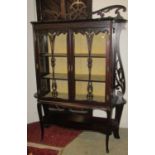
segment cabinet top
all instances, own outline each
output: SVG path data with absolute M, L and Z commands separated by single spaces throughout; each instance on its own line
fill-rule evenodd
M 106 22 L 111 21 L 115 23 L 124 23 L 128 21 L 125 19 L 118 19 L 110 17 L 106 17 L 108 18 L 104 18 L 90 19 L 80 20 L 72 21 L 74 20 L 69 20 L 65 21 L 67 20 L 63 21 L 34 21 L 30 22 L 34 25 L 39 24 L 58 24 L 63 23 L 61 24 L 65 23 L 63 24 L 68 23 L 75 23 L 90 22 Z

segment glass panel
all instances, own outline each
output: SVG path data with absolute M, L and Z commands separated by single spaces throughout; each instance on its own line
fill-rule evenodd
M 74 44 L 75 50 L 74 48 L 75 68 L 75 95 L 75 99 L 78 100 L 87 100 L 92 101 L 105 102 L 105 95 L 106 75 L 106 49 L 108 36 L 107 33 L 99 32 L 86 32 L 85 34 L 79 33 L 74 33 Z M 93 99 L 91 99 L 91 98 L 93 94 Z
M 43 74 L 48 73 L 47 62 L 48 64 L 47 58 L 45 57 L 40 57 L 39 61 L 40 65 L 40 73 Z
M 57 80 L 56 82 L 57 86 L 57 94 L 58 92 L 57 97 L 54 97 L 52 94 L 53 90 L 52 85 L 53 81 L 51 79 L 50 81 L 50 88 L 49 92 L 44 95 L 44 97 L 57 98 L 64 99 L 68 99 L 68 82 L 66 81 Z
M 44 38 L 40 39 L 44 43 L 40 46 L 44 46 L 42 45 L 45 44 L 45 39 L 46 41 L 46 44 L 47 50 L 41 50 L 41 54 L 39 58 L 40 60 L 40 65 L 41 81 L 46 81 L 46 87 L 49 89 L 45 91 L 45 87 L 43 87 L 43 82 L 42 82 L 41 87 L 41 93 L 45 96 L 43 97 L 59 98 L 64 99 L 68 99 L 68 84 L 67 57 L 67 32 L 66 34 L 60 33 L 62 34 L 50 33 L 49 33 L 46 35 L 46 40 L 45 38 L 45 34 L 41 36 Z M 45 49 L 45 45 L 44 48 L 41 49 Z M 46 91 L 46 95 L 45 93 Z
M 48 84 L 48 80 L 44 79 L 41 79 L 41 86 L 40 84 L 41 90 L 42 92 L 40 93 L 44 94 L 48 92 L 49 90 Z
M 60 53 L 66 53 L 67 55 L 67 35 L 65 34 L 61 34 L 57 36 L 56 35 L 55 42 L 54 52 L 55 54 Z
M 52 85 L 52 80 L 50 80 L 50 92 L 47 93 L 44 97 L 58 98 L 63 99 L 68 99 L 68 82 L 66 81 L 57 80 L 56 82 L 57 84 L 57 88 L 58 96 L 57 97 L 53 97 L 52 92 L 53 92 Z
M 93 55 L 96 56 L 101 57 L 106 54 L 106 45 L 107 47 L 106 43 L 108 38 L 109 37 L 107 33 L 101 32 L 97 34 L 94 34 L 92 42 L 92 48 L 91 53 L 93 57 Z M 88 44 L 86 34 L 76 33 L 78 34 L 74 33 L 75 53 L 75 57 L 77 53 L 77 56 L 81 56 L 78 54 L 88 54 Z
M 86 35 L 80 34 L 82 33 L 76 33 L 78 34 L 74 34 L 74 40 L 75 44 L 74 42 L 75 48 L 75 53 L 88 53 L 88 48 L 87 44 Z
M 91 74 L 94 75 L 103 75 L 105 78 L 106 72 L 106 59 L 104 58 L 102 59 L 98 58 L 100 59 L 96 58 L 92 58 L 92 69 Z M 89 59 L 85 58 L 75 58 L 75 74 L 84 74 L 88 75 L 89 74 L 88 71 L 88 62 L 87 60 Z
M 68 94 L 68 82 L 66 81 L 57 80 L 57 89 L 58 93 L 63 93 Z M 52 80 L 50 80 L 50 87 L 52 91 Z
M 105 100 L 105 83 L 100 83 L 94 82 L 92 83 L 93 87 L 93 101 L 104 102 Z M 87 87 L 88 83 L 86 82 L 81 82 L 77 81 L 76 84 L 76 100 L 87 100 Z
M 40 53 L 48 53 L 48 38 L 46 34 L 44 34 L 40 33 L 38 37 L 39 45 L 38 43 L 39 47 L 40 48 L 38 48 Z
M 100 32 L 100 33 L 96 35 L 95 34 L 93 38 L 92 49 L 92 53 L 95 54 L 95 53 L 102 54 L 106 54 L 106 47 L 107 33 Z
M 67 58 L 63 58 L 55 57 L 55 73 L 66 73 L 67 75 Z M 50 56 L 48 60 L 49 64 L 49 73 L 52 73 L 52 68 L 51 59 Z

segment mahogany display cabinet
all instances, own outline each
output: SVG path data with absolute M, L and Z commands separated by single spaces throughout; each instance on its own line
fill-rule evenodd
M 106 134 L 106 152 L 109 152 L 108 144 L 110 135 L 113 134 L 115 138 L 119 138 L 119 126 L 123 108 L 126 101 L 123 97 L 125 90 L 125 78 L 119 50 L 120 38 L 121 31 L 124 27 L 126 20 L 121 17 L 119 11 L 120 8 L 125 10 L 124 6 L 120 6 L 115 13 L 118 15 L 114 18 L 110 17 L 104 17 L 104 11 L 107 12 L 107 8 L 92 13 L 101 15 L 102 19 L 92 19 L 73 21 L 42 22 L 32 22 L 34 35 L 35 61 L 37 88 L 37 92 L 35 96 L 37 99 L 38 114 L 39 114 L 41 130 L 41 137 L 43 140 L 44 134 L 44 128 L 54 124 L 60 125 L 71 128 L 88 130 L 100 132 Z M 104 111 L 108 115 L 105 118 L 93 117 L 93 109 L 99 109 Z M 115 118 L 112 120 L 112 114 L 115 108 Z M 108 9 L 118 8 L 118 6 L 113 6 Z

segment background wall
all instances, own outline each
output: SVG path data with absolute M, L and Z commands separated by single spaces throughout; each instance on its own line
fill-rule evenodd
M 28 83 L 27 90 L 27 121 L 28 123 L 36 121 L 38 121 L 38 117 L 37 110 L 36 101 L 33 96 L 33 95 L 36 91 L 35 73 L 34 64 L 33 38 L 32 27 L 30 23 L 32 21 L 36 21 L 37 17 L 36 15 L 35 0 L 28 0 L 27 3 L 27 45 L 28 43 L 27 50 L 27 85 Z M 127 35 L 128 29 L 126 24 L 126 28 L 123 31 L 121 35 L 120 48 L 121 46 L 121 55 L 123 63 L 124 71 L 125 69 L 126 84 L 128 84 L 128 56 L 127 49 L 128 49 L 127 45 L 128 33 Z M 127 7 L 127 0 L 93 0 L 93 10 L 96 10 L 107 6 L 110 5 L 118 4 L 123 5 Z M 121 125 L 119 126 L 126 128 L 128 127 L 128 104 L 126 104 L 124 109 L 123 114 L 121 121 Z M 100 117 L 105 115 L 104 111 L 96 110 L 94 112 L 94 116 L 98 116 Z M 127 97 L 128 91 L 128 85 L 127 86 L 125 96 L 126 99 L 128 99 L 128 95 Z M 124 16 L 127 20 L 127 13 L 125 13 Z
M 32 21 L 36 21 L 36 15 L 35 0 L 28 0 L 27 3 L 27 36 L 27 69 L 27 119 L 28 123 L 33 122 L 38 120 L 38 118 L 36 102 L 35 97 L 34 99 L 33 95 L 36 91 L 35 73 L 34 63 L 34 59 L 33 36 L 32 27 L 30 22 Z

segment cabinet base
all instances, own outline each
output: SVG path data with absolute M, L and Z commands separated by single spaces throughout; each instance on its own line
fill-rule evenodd
M 40 103 L 38 103 L 38 112 L 40 120 L 41 132 L 41 140 L 43 140 L 44 136 L 44 128 L 54 124 L 65 127 L 70 128 L 81 130 L 87 130 L 99 132 L 105 134 L 106 136 L 105 143 L 106 141 L 106 152 L 109 153 L 109 137 L 113 132 L 114 137 L 117 139 L 119 139 L 120 138 L 119 133 L 119 121 L 116 120 L 118 119 L 113 119 L 105 118 L 93 117 L 91 112 L 85 113 L 78 113 L 74 111 L 65 109 L 66 110 L 60 111 L 56 111 L 58 110 L 53 111 L 49 110 L 45 112 L 47 113 L 43 116 L 42 111 L 42 106 L 44 106 Z

